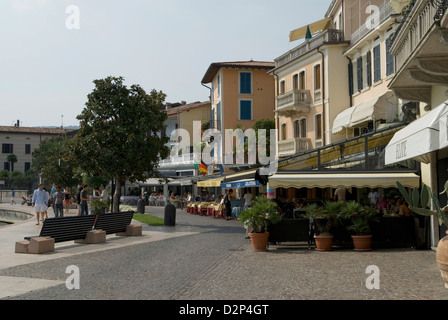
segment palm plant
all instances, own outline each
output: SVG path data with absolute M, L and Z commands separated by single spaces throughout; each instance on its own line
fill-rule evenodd
M 265 196 L 259 196 L 254 201 L 251 208 L 248 208 L 244 210 L 238 215 L 238 219 L 243 222 L 245 226 L 249 228 L 255 233 L 262 233 L 266 232 L 270 224 L 278 223 L 281 219 L 281 215 L 277 213 L 277 204 L 272 201 Z

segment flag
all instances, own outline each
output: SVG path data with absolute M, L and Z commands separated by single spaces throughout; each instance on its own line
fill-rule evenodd
M 208 173 L 208 169 L 206 165 L 202 162 L 201 163 L 199 166 L 199 172 L 202 173 L 203 176 L 206 176 Z
M 224 174 L 224 168 L 222 164 L 218 164 L 218 167 L 220 171 L 220 175 L 223 176 Z
M 308 40 L 312 38 L 312 37 L 309 25 L 308 24 L 307 29 L 305 39 Z

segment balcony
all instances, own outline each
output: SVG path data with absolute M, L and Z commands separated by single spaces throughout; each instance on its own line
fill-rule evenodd
M 401 24 L 397 30 L 390 50 L 396 61 L 396 74 L 389 86 L 399 98 L 411 101 L 419 101 L 431 104 L 431 86 L 437 85 L 445 86 L 448 80 L 448 33 L 447 29 L 441 26 L 446 25 L 448 12 L 448 1 L 444 0 L 437 2 L 433 2 L 429 0 L 425 0 L 417 1 L 415 0 L 410 3 L 410 7 L 403 17 Z
M 294 139 L 279 141 L 278 144 L 278 151 L 279 157 L 286 157 L 295 155 L 304 152 L 308 151 L 313 149 L 311 139 L 307 138 L 294 138 Z
M 309 113 L 310 111 L 311 99 L 310 90 L 302 90 L 296 89 L 277 97 L 277 107 L 276 111 L 282 116 L 290 116 L 296 113 Z
M 371 16 L 372 20 L 368 22 L 370 22 L 372 26 L 376 25 L 380 26 L 393 15 L 395 15 L 395 13 L 391 6 L 390 1 L 383 3 L 380 7 L 379 5 L 378 20 L 380 21 L 375 21 L 375 15 Z M 357 42 L 358 42 L 362 39 L 368 34 L 377 29 L 370 27 L 368 23 L 365 23 L 351 35 L 351 47 L 355 46 Z M 389 28 L 389 24 L 384 28 Z
M 331 29 L 327 29 L 314 37 L 284 54 L 275 60 L 275 69 L 285 65 L 295 59 L 300 57 L 313 50 L 321 46 L 326 43 L 336 43 L 345 42 L 344 38 L 344 34 L 342 30 Z

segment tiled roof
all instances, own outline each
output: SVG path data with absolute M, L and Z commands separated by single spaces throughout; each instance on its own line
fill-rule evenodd
M 200 101 L 188 104 L 182 104 L 178 106 L 171 108 L 166 109 L 168 116 L 177 114 L 178 113 L 188 110 L 202 107 L 206 106 L 210 106 L 210 102 L 198 102 Z
M 65 133 L 69 133 L 77 130 L 69 129 L 52 128 L 34 127 L 27 127 L 5 126 L 0 126 L 0 133 L 9 133 L 14 134 L 12 133 L 27 134 L 42 134 L 55 135 Z
M 253 69 L 261 69 L 270 70 L 276 67 L 274 62 L 260 61 L 255 61 L 251 60 L 249 61 L 225 62 L 220 62 L 212 63 L 209 67 L 203 78 L 201 83 L 208 83 L 212 82 L 216 74 L 220 68 L 230 68 Z

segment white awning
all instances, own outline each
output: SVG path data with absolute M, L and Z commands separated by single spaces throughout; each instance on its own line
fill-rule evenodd
M 442 149 L 448 147 L 448 109 L 447 105 L 448 101 L 446 102 L 445 103 L 445 112 L 440 116 L 439 123 L 439 149 Z
M 357 127 L 361 125 L 366 122 L 375 120 L 386 119 L 386 107 L 388 100 L 394 98 L 394 93 L 390 91 L 382 95 L 366 101 L 360 103 L 341 112 L 335 119 L 333 123 L 333 128 L 332 130 L 333 134 L 342 133 L 346 128 L 350 128 Z
M 342 133 L 346 128 L 350 127 L 350 124 L 353 112 L 355 111 L 355 107 L 351 107 L 338 114 L 333 123 L 333 127 L 332 132 L 333 134 Z
M 414 121 L 401 130 L 397 132 L 386 147 L 385 154 L 385 164 L 388 165 L 402 161 L 411 159 L 426 163 L 430 163 L 429 153 L 440 149 L 439 120 L 443 114 L 448 113 L 448 105 L 442 104 L 420 118 Z
M 334 188 L 343 187 L 348 188 L 352 187 L 361 188 L 369 188 L 373 187 L 392 188 L 397 186 L 396 184 L 397 180 L 405 186 L 410 188 L 419 187 L 420 177 L 413 173 L 385 173 L 345 173 L 341 174 L 323 173 L 282 174 L 280 173 L 274 175 L 269 178 L 269 188 L 275 189 L 276 188 L 325 188 L 329 187 Z

